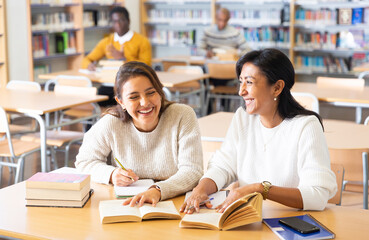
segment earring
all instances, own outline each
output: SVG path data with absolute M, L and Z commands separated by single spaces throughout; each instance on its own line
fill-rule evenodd
M 278 100 L 276 99 L 278 98 L 274 97 L 274 101 Z

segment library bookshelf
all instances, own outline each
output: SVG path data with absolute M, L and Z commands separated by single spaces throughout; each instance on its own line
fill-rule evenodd
M 5 0 L 0 0 L 0 88 L 5 88 L 6 85 L 8 80 L 8 73 L 7 66 L 8 68 L 7 59 L 7 52 L 6 25 L 6 21 Z
M 297 75 L 341 75 L 354 76 L 352 69 L 357 65 L 369 61 L 369 0 L 358 1 L 336 0 L 262 0 L 258 1 L 248 0 L 141 0 L 141 32 L 150 39 L 155 48 L 166 49 L 166 55 L 195 54 L 193 50 L 197 44 L 201 34 L 201 29 L 215 22 L 215 12 L 218 7 L 226 7 L 231 11 L 231 18 L 229 23 L 243 32 L 251 49 L 259 49 L 269 47 L 277 48 L 288 54 L 295 66 Z M 177 43 L 182 41 L 174 39 L 176 44 L 170 44 L 173 29 L 177 32 L 176 37 L 190 36 L 183 33 L 195 29 L 196 37 L 190 41 L 183 40 L 186 52 L 181 51 Z M 194 12 L 200 9 L 211 19 L 193 21 Z M 344 33 L 353 34 L 357 46 L 348 43 L 342 44 Z M 345 23 L 339 20 L 340 13 L 344 10 L 351 14 L 351 18 Z M 153 57 L 164 57 L 159 55 L 161 51 L 154 51 Z M 327 19 L 321 18 L 328 15 L 332 17 Z
M 293 0 L 291 3 L 291 11 L 294 15 L 291 22 L 291 26 L 294 30 L 293 38 L 291 42 L 291 52 L 290 56 L 294 63 L 297 74 L 312 75 L 341 75 L 354 76 L 353 68 L 369 60 L 369 1 L 313 1 Z
M 39 74 L 58 71 L 79 69 L 83 58 L 104 36 L 110 32 L 109 19 L 109 13 L 110 9 L 116 6 L 124 6 L 124 0 L 27 0 L 27 9 L 29 32 L 28 38 L 29 62 L 29 75 L 32 81 L 40 81 L 37 77 Z

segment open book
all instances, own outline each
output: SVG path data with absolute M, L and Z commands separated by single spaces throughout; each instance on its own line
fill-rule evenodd
M 180 215 L 174 205 L 172 201 L 165 201 L 157 203 L 156 207 L 154 207 L 150 204 L 145 204 L 141 207 L 132 207 L 123 205 L 124 200 L 106 200 L 104 201 L 100 201 L 99 205 L 100 219 L 102 223 L 129 222 L 137 222 L 141 221 L 145 219 L 181 219 Z
M 134 196 L 140 193 L 145 191 L 151 186 L 155 183 L 154 182 L 152 179 L 141 179 L 137 181 L 126 187 L 114 186 L 114 190 L 117 198 L 125 198 Z
M 223 213 L 219 213 L 212 209 L 200 209 L 200 213 L 187 214 L 183 217 L 180 223 L 180 227 L 185 228 L 200 228 L 218 230 L 227 230 L 255 222 L 258 222 L 262 220 L 262 201 L 263 199 L 261 193 L 256 193 L 249 194 L 241 198 L 230 205 Z

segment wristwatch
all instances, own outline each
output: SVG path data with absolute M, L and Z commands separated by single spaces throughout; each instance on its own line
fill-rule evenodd
M 161 188 L 157 185 L 153 185 L 149 187 L 149 189 L 154 188 L 160 192 L 161 194 Z
M 263 187 L 262 197 L 263 195 L 263 200 L 266 200 L 269 193 L 269 191 L 272 186 L 272 184 L 268 181 L 264 181 L 261 183 Z

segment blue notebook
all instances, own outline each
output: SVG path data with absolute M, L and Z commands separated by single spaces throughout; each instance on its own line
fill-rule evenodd
M 279 220 L 284 218 L 275 218 L 263 219 L 263 221 L 280 239 L 287 240 L 311 239 L 331 239 L 335 238 L 335 234 L 314 218 L 309 214 L 304 214 L 306 215 L 296 216 L 299 218 L 320 228 L 320 231 L 318 232 L 306 234 L 302 234 L 280 223 L 279 224 Z

